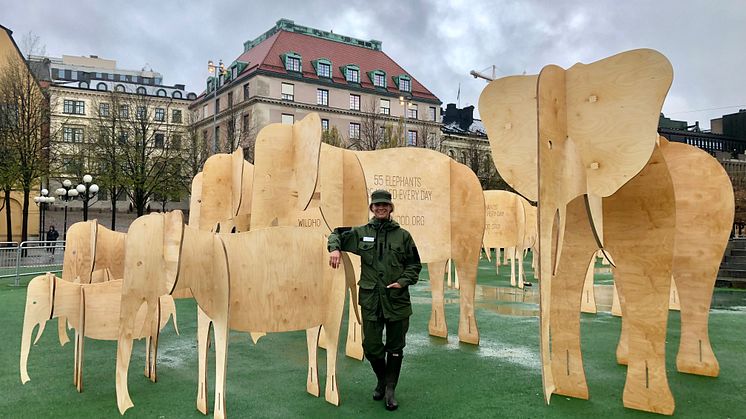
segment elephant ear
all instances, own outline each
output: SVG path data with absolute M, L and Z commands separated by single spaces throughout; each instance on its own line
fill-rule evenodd
M 537 152 L 537 144 L 536 91 L 538 75 L 512 76 L 491 81 L 479 97 L 479 111 L 488 134 L 493 160 L 500 175 L 513 189 L 532 201 L 536 201 L 538 197 Z
M 63 280 L 70 282 L 74 282 L 76 277 L 80 277 L 80 283 L 90 283 L 95 258 L 96 236 L 97 223 L 94 221 L 77 222 L 69 228 L 65 237 L 66 242 L 66 246 L 63 258 L 63 269 L 62 276 Z
M 188 223 L 190 227 L 199 228 L 199 223 L 201 215 L 202 189 L 202 183 L 203 173 L 199 172 L 192 179 L 189 209 L 189 216 Z
M 318 113 L 311 113 L 293 126 L 293 154 L 295 173 L 295 180 L 297 191 L 297 209 L 303 211 L 307 209 L 315 191 L 318 178 L 320 150 L 321 146 L 321 121 Z
M 618 54 L 590 64 L 577 64 L 565 71 L 566 95 L 567 135 L 576 145 L 586 174 L 588 192 L 603 197 L 610 196 L 639 172 L 647 163 L 656 144 L 658 120 L 663 102 L 672 83 L 673 71 L 670 62 L 659 52 L 649 49 L 639 49 Z
M 231 185 L 230 183 L 232 202 L 232 217 L 238 214 L 239 209 L 241 205 L 242 195 L 242 185 L 244 165 L 244 160 L 243 149 L 239 147 L 234 152 L 230 154 L 231 162 Z
M 261 130 L 256 138 L 255 151 L 254 180 L 252 189 L 251 210 L 251 229 L 280 225 L 293 225 L 298 211 L 305 210 L 311 202 L 318 178 L 319 160 L 321 141 L 321 128 L 319 115 L 312 113 L 302 120 L 293 125 L 275 124 L 268 125 Z
M 224 220 L 230 219 L 234 216 L 233 209 L 232 164 L 232 156 L 229 154 L 216 154 L 206 159 L 202 173 L 202 199 L 201 203 L 199 225 L 201 229 L 207 230 L 217 222 Z
M 163 252 L 163 261 L 165 276 L 165 292 L 169 293 L 173 291 L 177 278 L 180 254 L 183 236 L 183 213 L 179 210 L 164 213 Z

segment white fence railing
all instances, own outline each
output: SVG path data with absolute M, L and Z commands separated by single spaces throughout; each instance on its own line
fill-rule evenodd
M 15 242 L 0 242 L 0 279 L 13 278 L 13 286 L 20 286 L 20 276 L 26 275 L 41 274 L 48 272 L 61 272 L 64 255 L 65 241 L 26 241 L 21 243 Z

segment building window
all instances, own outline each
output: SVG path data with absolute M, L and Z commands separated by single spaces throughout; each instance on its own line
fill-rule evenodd
M 155 110 L 154 119 L 155 121 L 160 122 L 165 122 L 165 109 L 163 108 L 156 108 Z
M 146 95 L 147 93 L 146 88 L 141 86 L 136 89 L 136 93 L 142 95 Z
M 349 100 L 350 106 L 350 110 L 354 110 L 359 111 L 360 109 L 360 95 L 350 94 L 350 102 Z
M 408 130 L 407 137 L 407 145 L 410 146 L 416 146 L 417 144 L 417 131 L 413 130 Z
M 372 78 L 373 84 L 375 87 L 379 87 L 386 88 L 386 76 L 385 72 L 379 70 L 372 72 Z
M 229 109 L 233 104 L 233 92 L 228 92 L 227 99 Z
M 282 114 L 281 121 L 282 124 L 291 125 L 294 123 L 294 116 L 291 114 Z
M 102 117 L 108 117 L 110 114 L 110 107 L 109 103 L 100 103 L 99 106 L 99 116 Z
M 326 132 L 327 131 L 329 130 L 329 120 L 327 119 L 321 119 L 322 130 Z
M 390 101 L 387 99 L 380 99 L 380 113 L 386 115 L 390 115 Z
M 215 100 L 214 107 L 214 113 L 217 115 L 220 111 L 220 98 L 216 98 Z
M 117 84 L 115 88 L 115 91 L 120 92 L 125 92 L 125 88 L 124 85 L 120 84 Z
M 317 104 L 320 105 L 324 106 L 328 106 L 328 101 L 329 91 L 325 89 L 317 89 Z
M 163 89 L 159 89 L 156 94 L 161 97 L 166 97 L 167 95 L 165 90 Z
M 102 82 L 101 82 L 97 84 L 97 90 L 102 91 L 107 91 L 108 89 L 106 84 Z
M 317 73 L 319 77 L 331 78 L 331 64 L 324 62 L 318 62 L 317 65 Z
M 84 138 L 84 128 L 80 127 L 63 126 L 63 141 L 67 142 L 76 143 L 82 143 Z
M 82 82 L 79 82 L 79 87 L 83 89 L 88 89 L 89 85 L 88 82 L 84 81 L 80 81 Z
M 114 74 L 112 73 L 107 73 L 106 76 L 109 79 L 107 80 L 113 81 L 114 79 Z
M 287 56 L 286 59 L 286 69 L 287 71 L 291 71 L 300 72 L 301 70 L 301 61 L 300 57 L 291 56 Z
M 214 142 L 214 146 L 218 147 L 220 143 L 220 129 L 219 125 L 216 125 L 214 128 L 214 139 L 213 137 Z
M 250 121 L 250 114 L 245 112 L 242 116 L 242 130 L 244 133 L 248 133 L 249 129 Z
M 163 133 L 156 133 L 154 139 L 154 144 L 156 148 L 160 148 L 160 149 L 164 148 L 165 142 L 165 137 Z
M 411 80 L 408 78 L 400 77 L 399 80 L 399 87 L 400 91 L 411 92 Z
M 136 111 L 136 117 L 138 120 L 142 120 L 146 119 L 147 115 L 147 110 L 145 106 L 137 106 Z
M 172 97 L 176 99 L 182 99 L 183 97 L 182 92 L 180 91 L 175 91 L 172 93 Z
M 172 110 L 172 118 L 171 122 L 174 123 L 182 123 L 182 111 L 180 110 Z
M 348 67 L 347 69 L 346 67 L 346 80 L 349 82 L 358 83 L 360 82 L 359 69 L 355 68 Z
M 434 107 L 429 107 L 429 119 L 432 121 L 436 121 L 437 115 L 436 108 Z
M 407 109 L 407 118 L 412 119 L 418 119 L 418 105 L 414 104 L 408 104 Z
M 78 78 L 78 72 L 74 70 L 72 70 L 71 73 L 71 79 L 73 80 L 77 80 Z
M 202 119 L 207 118 L 208 112 L 208 106 L 206 105 L 203 106 Z
M 349 125 L 349 138 L 352 139 L 359 139 L 360 137 L 360 124 L 358 123 L 351 122 Z
M 120 118 L 129 118 L 129 106 L 127 105 L 120 105 L 119 108 L 119 114 Z
M 289 83 L 282 83 L 281 98 L 283 100 L 294 101 L 294 85 Z
M 70 114 L 85 115 L 85 101 L 69 100 L 64 100 L 63 105 L 63 113 Z
M 243 85 L 243 100 L 245 101 L 249 99 L 250 95 L 249 87 L 249 83 L 247 83 Z

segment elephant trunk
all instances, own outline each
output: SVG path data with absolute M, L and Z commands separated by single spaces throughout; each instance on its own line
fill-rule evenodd
M 51 274 L 38 276 L 30 281 L 27 290 L 27 294 L 22 335 L 20 359 L 20 367 L 21 381 L 24 384 L 30 380 L 27 370 L 27 362 L 31 344 L 32 332 L 37 325 L 39 326 L 36 338 L 34 344 L 38 342 L 44 330 L 46 323 L 52 316 L 52 304 L 54 297 L 55 277 Z

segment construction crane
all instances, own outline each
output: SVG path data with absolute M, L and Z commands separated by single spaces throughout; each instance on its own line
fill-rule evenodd
M 475 79 L 477 78 L 481 78 L 487 81 L 488 82 L 492 81 L 496 79 L 496 72 L 497 68 L 496 65 L 492 65 L 491 67 L 488 67 L 480 71 L 472 70 L 470 71 L 470 75 L 472 75 Z M 487 75 L 483 72 L 490 69 L 491 68 L 492 71 L 491 76 Z

